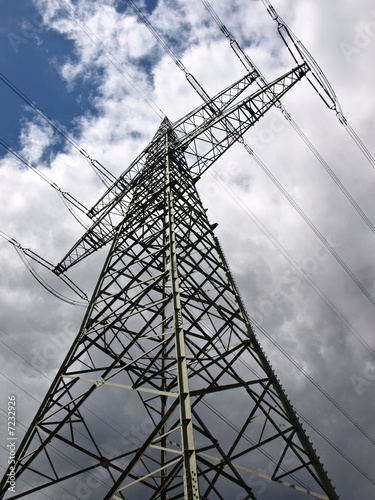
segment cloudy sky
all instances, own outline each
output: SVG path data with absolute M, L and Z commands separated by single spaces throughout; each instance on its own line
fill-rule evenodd
M 286 192 L 289 200 L 239 144 L 232 147 L 197 185 L 211 220 L 218 223 L 217 232 L 250 315 L 259 326 L 258 336 L 295 407 L 315 427 L 305 426 L 343 500 L 374 498 L 375 425 L 374 258 L 374 168 L 308 82 L 303 80 L 284 98 L 283 105 L 323 158 L 320 162 L 277 110 L 273 110 L 244 137 Z M 164 114 L 173 122 L 201 103 L 180 70 L 128 8 L 124 0 L 21 0 L 0 3 L 1 73 L 73 137 L 76 143 L 117 177 L 152 138 Z M 17 395 L 20 436 L 24 432 L 77 332 L 84 310 L 56 299 L 36 282 L 6 239 L 0 238 L 1 433 L 5 435 L 7 395 Z M 374 156 L 375 75 L 375 9 L 371 0 L 298 1 L 274 0 L 274 7 L 319 63 L 340 101 L 345 117 Z M 66 209 L 54 190 L 0 145 L 0 230 L 56 265 L 84 231 Z M 55 183 L 90 208 L 105 190 L 85 158 L 33 111 L 4 82 L 0 80 L 0 138 Z M 211 96 L 245 74 L 243 68 L 200 0 L 146 0 L 138 5 L 188 69 Z M 261 0 L 217 0 L 211 3 L 230 31 L 269 81 L 293 67 L 293 62 Z M 71 270 L 71 278 L 90 295 L 103 256 L 101 252 Z M 40 266 L 36 271 L 55 289 L 76 301 L 74 294 Z M 269 341 L 269 336 L 289 355 L 289 359 Z M 258 498 L 267 498 L 267 491 L 261 487 Z M 290 358 L 311 378 L 302 375 Z M 299 213 L 290 202 L 290 196 L 299 207 Z M 5 461 L 4 439 L 0 452 Z

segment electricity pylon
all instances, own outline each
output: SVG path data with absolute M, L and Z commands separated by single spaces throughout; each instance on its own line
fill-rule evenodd
M 259 344 L 219 243 L 199 197 L 196 184 L 202 174 L 257 121 L 308 71 L 308 65 L 302 64 L 260 90 L 243 97 L 258 75 L 250 73 L 174 124 L 165 118 L 151 143 L 107 191 L 89 213 L 94 223 L 54 270 L 58 275 L 107 243 L 110 249 L 78 334 L 17 451 L 14 472 L 9 469 L 1 484 L 1 498 L 41 498 L 42 492 L 53 498 L 128 499 L 256 499 L 251 478 L 263 478 L 280 488 L 277 498 L 285 491 L 298 498 L 305 493 L 321 499 L 338 500 L 337 495 L 293 408 Z M 16 492 L 9 491 L 11 472 L 16 476 Z

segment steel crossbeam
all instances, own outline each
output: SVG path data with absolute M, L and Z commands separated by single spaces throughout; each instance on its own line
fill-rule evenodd
M 171 146 L 177 155 L 185 154 L 193 180 L 197 181 L 204 172 L 237 141 L 241 139 L 245 132 L 272 108 L 308 71 L 308 66 L 304 63 L 231 107 L 227 107 L 255 80 L 257 73 L 250 74 L 221 93 L 209 102 L 204 104 L 172 126 L 176 133 L 176 138 L 172 141 Z M 85 234 L 81 237 L 55 269 L 56 274 L 60 274 L 111 241 L 118 225 L 126 214 L 134 192 L 163 160 L 164 156 L 160 134 L 156 134 L 150 144 L 104 195 L 90 212 L 95 221 Z

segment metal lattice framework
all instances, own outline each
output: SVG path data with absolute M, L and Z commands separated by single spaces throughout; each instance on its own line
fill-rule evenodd
M 305 63 L 244 99 L 242 95 L 258 76 L 250 73 L 173 125 L 165 118 L 150 144 L 108 190 L 91 210 L 92 226 L 54 270 L 59 274 L 109 242 L 110 249 L 77 337 L 57 374 L 16 455 L 16 477 L 24 480 L 22 490 L 10 494 L 6 474 L 1 484 L 0 498 L 39 498 L 41 490 L 56 499 L 83 498 L 82 487 L 91 499 L 256 499 L 249 476 L 267 478 L 282 490 L 287 486 L 320 499 L 338 500 L 337 495 L 290 403 L 257 340 L 222 250 L 197 192 L 196 184 L 202 174 L 257 121 L 309 70 Z M 107 422 L 98 412 L 115 406 L 116 411 Z M 130 430 L 138 424 L 143 431 L 136 435 Z M 241 400 L 241 413 L 235 403 Z

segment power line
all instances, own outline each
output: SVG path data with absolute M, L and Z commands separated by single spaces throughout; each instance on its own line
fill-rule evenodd
M 71 195 L 67 192 L 63 191 L 57 184 L 49 179 L 48 176 L 39 169 L 22 155 L 14 149 L 2 139 L 0 137 L 0 144 L 13 155 L 31 171 L 33 172 L 45 181 L 48 185 L 54 189 L 62 200 L 64 204 L 69 211 L 73 216 L 84 228 L 88 228 L 87 224 L 79 217 L 72 207 L 72 206 L 78 209 L 85 214 L 88 212 L 88 209 Z
M 114 182 L 116 178 L 99 162 L 88 155 L 83 149 L 79 147 L 78 143 L 63 130 L 56 122 L 51 119 L 34 103 L 3 75 L 0 72 L 0 79 L 11 89 L 61 135 L 78 151 L 88 160 L 95 173 L 97 174 L 107 188 Z M 87 215 L 88 211 L 81 203 L 68 193 L 63 191 L 56 183 L 52 181 L 34 165 L 28 160 L 23 157 L 20 153 L 16 151 L 8 144 L 4 140 L 0 138 L 0 143 L 6 150 L 12 154 L 30 170 L 34 172 L 51 186 L 57 193 L 62 200 L 66 207 L 76 220 L 87 230 L 89 226 L 78 216 L 72 207 L 72 205 Z M 43 286 L 48 289 L 44 284 Z
M 8 236 L 7 234 L 0 230 L 0 236 L 9 242 L 15 249 L 25 266 L 36 280 L 50 293 L 61 300 L 72 305 L 86 307 L 88 302 L 88 298 L 86 294 L 65 275 L 61 274 L 58 276 L 65 284 L 85 302 L 81 302 L 70 299 L 56 290 L 45 281 L 34 268 L 28 260 L 27 257 L 29 257 L 50 271 L 54 270 L 54 266 L 45 259 L 29 249 L 24 248 L 14 239 Z
M 337 262 L 373 306 L 375 306 L 375 299 L 360 281 L 349 267 L 332 246 L 297 203 L 283 186 L 277 179 L 263 162 L 256 154 L 253 150 L 249 149 L 248 152 L 262 169 L 283 195 L 310 228 L 331 254 Z
M 333 89 L 326 76 L 316 61 L 311 54 L 289 27 L 279 15 L 269 0 L 262 0 L 265 6 L 267 11 L 278 26 L 278 32 L 293 58 L 297 63 L 299 58 L 308 64 L 314 77 L 315 83 L 308 77 L 307 78 L 312 86 L 328 107 L 336 112 L 336 116 L 352 138 L 372 167 L 375 169 L 375 159 L 349 123 L 343 113 L 341 106 Z M 317 88 L 316 83 L 320 86 L 320 90 Z
M 318 389 L 320 393 L 334 405 L 340 412 L 343 415 L 375 446 L 375 439 L 367 433 L 367 431 L 354 419 L 350 416 L 346 410 L 344 410 L 342 406 L 337 403 L 333 397 L 328 394 L 314 378 L 310 376 L 292 356 L 265 331 L 266 330 L 250 316 L 252 321 L 256 327 L 296 368 Z
M 333 313 L 342 323 L 371 356 L 375 359 L 375 351 L 366 341 L 352 325 L 349 321 L 335 305 L 324 293 L 319 287 L 301 268 L 292 256 L 280 242 L 271 232 L 259 219 L 225 181 L 218 173 L 210 171 L 211 174 L 241 209 L 262 232 L 275 247 L 285 258 L 295 270 L 300 278 L 305 281 L 326 304 Z
M 312 143 L 305 135 L 300 128 L 292 118 L 290 122 L 292 126 L 320 163 L 353 207 L 371 231 L 375 234 L 375 226 L 354 198 L 340 180 Z
M 326 161 L 287 111 L 280 100 L 276 106 L 281 112 L 284 117 L 291 125 L 332 179 L 371 231 L 375 234 L 375 226 L 340 180 Z M 268 82 L 247 54 L 243 50 L 241 46 L 229 31 L 212 7 L 208 0 L 201 0 L 204 5 L 222 32 L 230 41 L 230 46 L 247 71 L 251 72 L 256 71 L 258 75 L 256 82 L 260 88 L 267 86 Z M 337 97 L 334 93 L 332 88 L 329 88 L 336 102 L 338 103 Z M 354 137 L 356 132 L 352 131 Z M 341 109 L 339 105 L 337 104 L 338 108 Z
M 343 260 L 329 243 L 327 239 L 321 233 L 287 191 L 266 166 L 262 160 L 257 155 L 254 151 L 245 141 L 243 137 L 236 139 L 244 148 L 272 181 L 293 207 L 301 217 L 313 231 L 323 244 L 329 251 L 338 263 L 346 273 L 370 302 L 375 307 L 375 300 Z M 164 40 L 155 29 L 150 22 L 138 8 L 132 0 L 126 0 L 142 22 L 151 32 L 158 42 L 182 71 L 187 75 L 191 76 L 189 82 L 205 102 L 211 99 L 191 73 L 188 72 L 186 68 L 175 54 L 172 49 Z M 233 131 L 233 126 L 228 120 L 226 123 L 230 131 Z M 198 87 L 196 89 L 195 83 Z
M 0 72 L 0 80 L 2 81 L 17 95 L 35 112 L 44 120 L 82 155 L 91 165 L 95 172 L 106 186 L 108 187 L 108 181 L 111 183 L 117 179 L 96 160 L 91 158 L 89 154 L 84 149 L 80 147 L 76 140 L 69 135 L 58 123 L 50 118 L 30 99 L 14 84 Z M 12 152 L 10 147 L 2 140 L 2 143 L 8 150 Z M 19 159 L 21 159 L 19 154 L 17 154 Z
M 30 99 L 14 84 L 4 75 L 0 72 L 0 80 L 4 83 L 17 95 L 32 109 L 44 120 L 57 132 L 68 142 L 81 154 L 86 158 L 90 157 L 89 156 L 84 149 L 80 147 L 76 141 L 55 121 L 50 118 Z
M 187 80 L 194 89 L 202 99 L 206 102 L 210 102 L 210 97 L 196 79 L 187 69 L 181 61 L 176 55 L 173 50 L 166 42 L 153 26 L 147 18 L 134 3 L 132 0 L 126 0 L 126 1 L 135 13 L 139 19 L 146 27 L 152 34 L 156 40 L 173 61 L 178 67 L 185 75 Z

